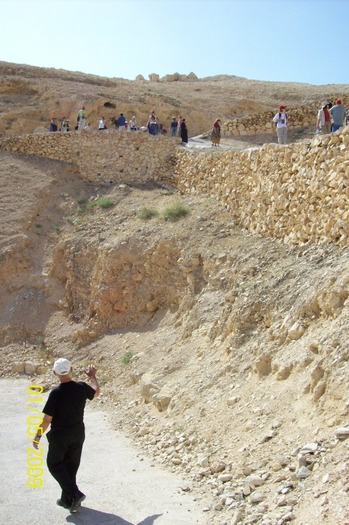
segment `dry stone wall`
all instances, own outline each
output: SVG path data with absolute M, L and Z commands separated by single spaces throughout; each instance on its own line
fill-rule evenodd
M 87 130 L 77 132 L 29 134 L 5 139 L 0 142 L 0 150 L 20 153 L 64 161 L 78 165 L 81 178 L 97 183 L 106 181 L 113 182 L 143 183 L 153 179 L 158 180 L 167 179 L 169 174 L 173 169 L 175 150 L 175 142 L 164 136 L 152 136 L 143 132 L 123 132 L 115 130 L 95 131 Z
M 177 187 L 184 193 L 210 195 L 223 203 L 234 217 L 236 224 L 252 234 L 258 234 L 279 239 L 288 244 L 316 243 L 329 242 L 342 246 L 348 246 L 349 224 L 349 126 L 331 135 L 315 138 L 311 142 L 286 145 L 267 144 L 262 147 L 238 152 L 214 152 L 205 155 L 191 151 L 178 151 L 175 173 Z
M 233 216 L 236 224 L 250 233 L 280 239 L 285 243 L 291 244 L 331 242 L 341 246 L 347 246 L 349 233 L 349 126 L 330 135 L 316 137 L 311 141 L 287 145 L 267 144 L 261 147 L 242 151 L 214 151 L 206 153 L 176 147 L 176 141 L 160 136 L 154 137 L 142 132 L 130 133 L 111 130 L 100 132 L 45 133 L 8 138 L 0 142 L 1 150 L 51 158 L 77 164 L 81 177 L 95 183 L 107 182 L 143 183 L 150 180 L 171 181 L 182 193 L 210 195 L 223 203 Z

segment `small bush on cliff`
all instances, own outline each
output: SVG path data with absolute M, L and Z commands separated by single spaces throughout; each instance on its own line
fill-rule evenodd
M 173 205 L 165 209 L 162 214 L 165 219 L 174 222 L 178 220 L 183 217 L 187 216 L 189 213 L 189 209 L 185 207 L 182 203 L 176 203 Z
M 156 209 L 144 207 L 139 211 L 138 216 L 138 218 L 142 220 L 149 220 L 158 216 L 159 214 L 159 213 Z
M 104 209 L 110 208 L 110 207 L 114 206 L 114 202 L 108 197 L 101 197 L 96 200 L 89 203 L 90 207 L 98 207 Z
M 76 203 L 80 205 L 82 205 L 86 204 L 86 203 L 88 199 L 86 196 L 82 195 L 76 198 Z
M 122 363 L 125 365 L 129 364 L 133 356 L 133 353 L 131 351 L 128 351 L 123 355 L 122 359 Z
M 88 200 L 88 198 L 84 196 L 81 196 L 76 199 L 76 201 L 79 205 L 77 209 L 78 214 L 84 214 L 89 211 L 91 211 L 96 208 L 100 208 L 105 209 L 112 207 L 114 204 L 113 200 L 108 197 L 99 197 L 93 200 Z

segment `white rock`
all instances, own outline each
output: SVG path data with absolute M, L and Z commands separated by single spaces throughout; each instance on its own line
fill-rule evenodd
M 313 453 L 317 451 L 318 447 L 318 443 L 314 442 L 315 443 L 308 443 L 302 447 L 301 451 L 300 452 L 304 454 L 309 453 Z
M 256 475 L 246 476 L 245 482 L 256 487 L 264 485 L 265 481 L 264 479 L 263 479 L 259 476 Z
M 296 475 L 296 477 L 300 479 L 304 479 L 311 475 L 311 471 L 307 468 L 308 467 L 302 466 L 298 471 Z
M 250 501 L 255 504 L 255 503 L 259 503 L 259 502 L 263 501 L 264 497 L 264 495 L 262 493 L 258 492 L 253 492 L 250 496 Z
M 347 427 L 340 427 L 335 430 L 335 434 L 338 439 L 343 439 L 348 437 L 349 435 L 349 428 Z

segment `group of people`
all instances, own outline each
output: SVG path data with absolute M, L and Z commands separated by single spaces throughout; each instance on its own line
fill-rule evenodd
M 60 127 L 58 127 L 57 119 L 56 117 L 52 117 L 48 128 L 50 132 L 55 132 L 59 131 L 62 132 L 66 132 L 70 131 L 70 120 L 63 115 L 60 120 Z M 88 125 L 86 124 L 85 107 L 86 106 L 82 106 L 77 115 L 77 120 L 75 130 L 85 129 Z
M 174 116 L 173 116 L 169 126 L 170 128 L 170 136 L 173 137 L 179 136 L 184 144 L 188 143 L 188 130 L 186 122 L 186 120 L 181 114 L 178 118 L 178 119 Z
M 316 130 L 324 134 L 328 134 L 336 131 L 340 128 L 346 125 L 349 125 L 349 110 L 346 110 L 342 103 L 341 99 L 337 99 L 334 104 L 325 100 L 317 114 Z M 285 106 L 281 105 L 278 111 L 273 118 L 273 121 L 276 127 L 276 131 L 279 144 L 285 144 L 287 140 L 287 129 L 288 119 Z
M 52 117 L 51 120 L 49 127 L 49 131 L 52 132 L 57 132 L 58 130 L 62 132 L 68 132 L 69 130 L 70 121 L 64 116 L 62 116 L 60 122 L 60 126 L 58 129 L 58 125 L 56 117 Z
M 141 131 L 147 131 L 150 135 L 166 134 L 167 132 L 159 121 L 156 115 L 154 109 L 149 116 L 146 126 L 138 126 L 137 120 L 134 114 L 129 121 L 126 118 L 123 113 L 120 113 L 118 117 L 112 117 L 111 121 L 115 128 L 122 131 L 126 130 L 134 132 L 138 130 Z
M 148 118 L 146 126 L 138 126 L 137 120 L 135 115 L 128 121 L 122 112 L 116 117 L 110 118 L 112 126 L 121 131 L 127 130 L 133 132 L 138 130 L 147 132 L 152 135 L 167 134 L 167 130 L 163 126 L 156 115 L 153 109 Z M 180 136 L 183 143 L 188 143 L 188 132 L 185 119 L 181 115 L 179 118 L 173 117 L 172 121 L 170 124 L 170 132 L 171 136 Z M 59 131 L 64 132 L 70 131 L 70 121 L 64 116 L 62 116 L 60 122 L 60 126 L 58 126 L 57 118 L 53 116 L 48 128 L 50 132 L 55 132 Z M 85 106 L 82 106 L 77 115 L 77 121 L 74 129 L 78 130 L 90 128 L 90 126 L 86 120 Z M 97 122 L 97 128 L 99 131 L 108 130 L 104 116 L 99 116 Z
M 316 126 L 317 130 L 323 134 L 334 132 L 344 125 L 349 125 L 349 110 L 346 111 L 340 99 L 337 99 L 334 104 L 325 101 L 318 112 Z M 167 131 L 159 121 L 153 109 L 147 120 L 146 126 L 138 126 L 136 117 L 134 116 L 128 121 L 122 112 L 118 116 L 111 119 L 112 124 L 119 130 L 138 131 L 136 130 L 147 131 L 150 135 L 167 134 Z M 285 105 L 280 105 L 277 112 L 273 118 L 273 123 L 275 124 L 277 137 L 279 144 L 286 144 L 287 140 L 287 134 L 288 118 Z M 188 143 L 188 131 L 186 121 L 181 115 L 177 118 L 173 116 L 169 126 L 169 132 L 171 137 L 179 136 L 184 144 Z M 213 124 L 210 134 L 210 138 L 213 146 L 219 146 L 221 138 L 221 119 L 216 119 Z M 53 132 L 58 131 L 65 132 L 69 131 L 69 120 L 62 116 L 59 129 L 56 117 L 52 117 L 49 127 L 49 131 Z M 82 106 L 78 113 L 75 130 L 85 129 L 91 127 L 86 123 L 85 106 Z M 107 128 L 104 117 L 102 116 L 98 118 L 97 127 L 99 131 L 106 130 Z
M 349 124 L 349 109 L 347 112 L 342 104 L 341 99 L 337 99 L 334 105 L 330 102 L 325 101 L 318 112 L 317 117 L 317 130 L 324 134 L 337 131 L 341 126 Z

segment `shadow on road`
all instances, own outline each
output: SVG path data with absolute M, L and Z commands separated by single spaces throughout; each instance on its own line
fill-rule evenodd
M 153 525 L 156 519 L 162 515 L 160 514 L 150 516 L 146 518 L 137 524 L 134 524 L 130 522 L 125 520 L 119 516 L 86 507 L 81 507 L 78 513 L 71 514 L 66 519 L 67 522 L 77 525 Z

